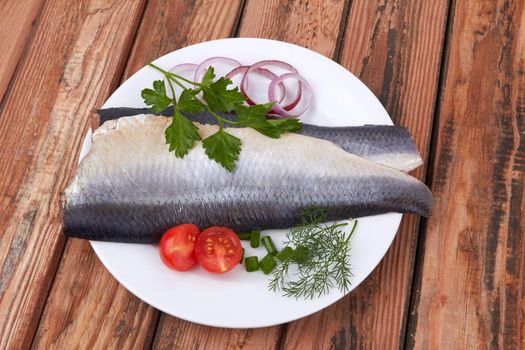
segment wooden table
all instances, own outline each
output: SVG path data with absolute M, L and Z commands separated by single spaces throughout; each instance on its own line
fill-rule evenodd
M 79 347 L 90 349 L 126 348 L 229 349 L 389 349 L 404 348 L 431 349 L 525 349 L 525 65 L 525 2 L 508 0 L 245 0 L 209 1 L 111 0 L 5 0 L 0 2 L 0 279 L 0 349 L 46 348 L 67 349 Z M 218 329 L 197 325 L 164 314 L 137 299 L 108 274 L 86 241 L 65 238 L 61 233 L 59 195 L 76 167 L 80 144 L 95 108 L 100 106 L 121 82 L 150 61 L 166 53 L 194 43 L 231 36 L 272 38 L 305 46 L 335 60 L 362 79 L 380 99 L 396 123 L 409 128 L 426 163 L 412 174 L 429 184 L 435 196 L 435 213 L 428 221 L 406 215 L 394 243 L 380 265 L 361 286 L 333 306 L 304 319 L 276 327 L 245 330 Z

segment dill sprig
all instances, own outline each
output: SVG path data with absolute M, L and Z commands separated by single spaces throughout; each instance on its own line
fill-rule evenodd
M 311 299 L 327 293 L 335 287 L 344 292 L 349 291 L 351 274 L 349 256 L 350 249 L 349 242 L 357 226 L 357 219 L 353 224 L 351 231 L 348 235 L 344 230 L 346 223 L 325 223 L 327 216 L 326 210 L 316 208 L 303 211 L 300 215 L 302 223 L 289 231 L 282 251 L 288 250 L 289 254 L 282 254 L 278 264 L 273 273 L 272 278 L 269 283 L 269 289 L 273 291 L 281 291 L 288 297 Z M 288 274 L 295 264 L 297 271 L 291 278 Z

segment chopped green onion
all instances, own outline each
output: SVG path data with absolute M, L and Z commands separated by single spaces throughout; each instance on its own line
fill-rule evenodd
M 245 260 L 246 271 L 249 272 L 257 271 L 259 268 L 258 257 L 256 256 L 249 256 L 251 257 L 246 257 Z
M 253 230 L 252 232 L 251 230 L 250 241 L 250 246 L 253 248 L 258 248 L 260 244 L 260 237 L 261 231 L 259 230 Z
M 251 233 L 249 232 L 239 232 L 241 233 L 236 233 L 240 240 L 244 240 L 249 241 L 251 236 Z
M 262 242 L 269 254 L 270 254 L 273 256 L 275 256 L 278 252 L 278 251 L 273 242 L 270 236 L 266 236 L 262 238 Z
M 271 273 L 275 267 L 276 267 L 277 263 L 274 258 L 271 254 L 267 254 L 259 263 L 259 268 L 261 269 L 263 273 L 267 275 Z
M 242 253 L 241 258 L 239 263 L 242 264 L 244 258 L 245 252 L 245 250 L 246 249 L 242 248 Z
M 308 248 L 302 245 L 300 245 L 294 249 L 292 256 L 292 260 L 296 263 L 299 264 L 303 264 L 308 260 L 309 254 Z
M 291 258 L 294 251 L 292 247 L 287 246 L 276 255 L 276 258 L 280 260 L 280 261 L 284 261 L 289 259 Z

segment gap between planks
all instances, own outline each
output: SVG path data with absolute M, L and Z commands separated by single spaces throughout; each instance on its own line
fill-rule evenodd
M 427 170 L 424 183 L 430 188 L 433 177 L 433 169 L 431 165 L 434 164 L 436 153 L 436 146 L 439 135 L 439 118 L 441 106 L 441 100 L 445 82 L 449 56 L 450 52 L 450 37 L 452 30 L 455 0 L 448 0 L 446 13 L 446 24 L 444 30 L 441 52 L 439 75 L 437 92 L 433 108 L 431 133 L 428 153 Z M 409 347 L 413 348 L 412 340 L 407 334 L 412 320 L 411 313 L 415 303 L 417 284 L 417 276 L 420 272 L 422 256 L 424 253 L 424 245 L 426 229 L 428 222 L 427 218 L 422 218 L 418 230 L 418 234 L 416 237 L 416 248 L 412 273 L 410 293 L 408 297 L 408 311 L 404 314 L 406 315 L 403 321 L 403 338 L 399 345 L 405 349 Z

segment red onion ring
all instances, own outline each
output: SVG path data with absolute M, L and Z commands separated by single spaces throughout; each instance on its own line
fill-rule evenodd
M 217 56 L 208 58 L 199 64 L 185 63 L 174 66 L 169 71 L 176 74 L 180 72 L 191 70 L 195 70 L 194 77 L 194 81 L 200 81 L 204 75 L 206 69 L 214 63 L 220 63 L 236 67 L 224 76 L 229 79 L 239 74 L 243 74 L 240 85 L 240 91 L 245 97 L 249 105 L 256 104 L 253 99 L 249 97 L 247 92 L 249 84 L 248 75 L 251 73 L 257 74 L 271 80 L 268 89 L 268 101 L 277 101 L 269 114 L 283 118 L 302 115 L 308 108 L 311 102 L 312 96 L 312 90 L 309 84 L 304 78 L 299 75 L 297 70 L 291 65 L 285 62 L 276 60 L 265 60 L 257 62 L 250 66 L 244 66 L 236 60 L 231 58 Z M 298 82 L 297 94 L 289 104 L 283 106 L 281 105 L 286 95 L 286 88 L 282 81 L 287 79 L 296 79 Z M 278 76 L 268 69 L 261 67 L 265 66 L 274 66 L 291 71 L 287 73 Z M 307 99 L 298 110 L 293 113 L 292 112 L 303 98 L 303 90 L 307 91 Z M 280 98 L 276 100 L 276 88 L 278 85 L 280 93 Z
M 196 69 L 194 77 L 194 81 L 199 82 L 200 82 L 205 73 L 205 71 L 208 67 L 214 63 L 220 63 L 230 65 L 236 67 L 241 66 L 241 63 L 231 58 L 225 57 L 218 56 L 214 57 L 211 57 L 207 59 L 200 63 Z
M 299 110 L 292 114 L 291 111 L 292 110 L 288 111 L 283 107 L 278 104 L 274 105 L 271 111 L 276 114 L 284 118 L 295 116 L 299 116 L 303 114 L 308 108 L 311 102 L 312 90 L 309 84 L 306 79 L 299 75 L 295 73 L 286 73 L 271 81 L 268 90 L 268 98 L 271 102 L 275 100 L 275 91 L 276 85 L 287 79 L 297 79 L 299 83 L 303 84 L 303 88 L 307 93 L 307 99 Z
M 247 90 L 247 86 L 248 80 L 247 76 L 255 69 L 260 69 L 265 66 L 274 66 L 285 69 L 291 72 L 291 73 L 298 74 L 297 69 L 291 65 L 283 61 L 275 60 L 263 60 L 258 62 L 257 62 L 250 66 L 250 68 L 246 71 L 244 76 L 241 82 L 241 92 L 243 89 Z M 297 106 L 302 96 L 302 87 L 300 81 L 298 85 L 298 90 L 296 95 L 288 105 L 281 107 L 287 111 L 289 111 Z M 274 99 L 269 101 L 275 101 Z
M 253 73 L 260 75 L 267 78 L 271 81 L 279 77 L 267 69 L 261 68 L 257 68 L 253 70 Z M 245 96 L 246 100 L 249 105 L 255 105 L 256 103 L 249 96 L 247 92 L 249 84 L 247 79 L 243 85 L 241 79 L 240 89 L 241 93 Z M 244 74 L 243 78 L 250 66 L 239 66 L 228 73 L 225 77 L 229 79 L 239 74 Z M 285 97 L 286 92 L 284 84 L 279 84 L 280 94 L 280 98 L 278 102 L 279 103 L 283 101 Z
M 182 63 L 184 64 L 180 64 L 176 65 L 169 70 L 169 72 L 174 73 L 190 70 L 196 70 L 198 66 L 197 64 L 189 63 Z
M 197 64 L 189 63 L 182 63 L 184 64 L 180 64 L 176 65 L 169 69 L 169 72 L 176 74 L 180 73 L 181 72 L 192 70 L 196 70 L 198 66 Z M 171 90 L 168 85 L 166 77 L 164 77 L 164 83 L 166 87 L 166 91 L 168 96 L 171 97 Z

